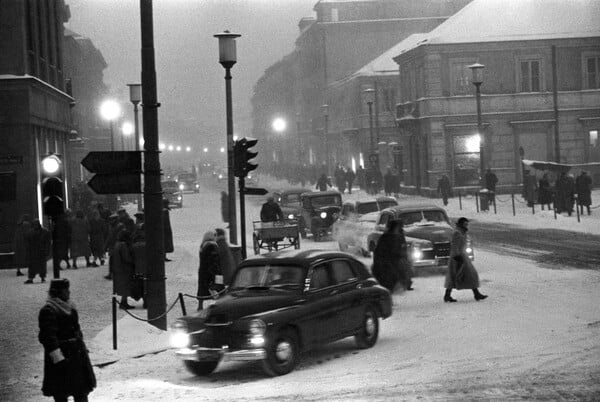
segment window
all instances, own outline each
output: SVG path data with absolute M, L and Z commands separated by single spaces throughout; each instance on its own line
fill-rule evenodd
M 458 135 L 453 137 L 454 159 L 454 175 L 456 186 L 478 185 L 479 181 L 479 167 L 480 163 L 479 146 L 480 142 L 478 134 L 472 134 L 470 135 Z
M 520 84 L 520 92 L 540 92 L 541 88 L 541 62 L 538 60 L 525 60 L 519 62 Z
M 474 89 L 471 82 L 472 74 L 468 66 L 474 63 L 462 62 L 456 62 L 451 64 L 451 95 L 463 95 L 472 94 Z
M 585 61 L 585 72 L 587 89 L 596 89 L 600 88 L 600 56 L 596 56 L 592 57 L 587 57 Z
M 340 260 L 336 260 L 331 262 L 332 272 L 336 283 L 343 283 L 351 281 L 357 278 L 356 277 L 351 267 L 347 261 Z
M 337 8 L 332 8 L 331 11 L 331 21 L 334 22 L 338 22 L 339 20 L 339 13 Z
M 395 111 L 396 99 L 396 92 L 395 88 L 384 88 L 383 91 L 383 106 L 385 110 L 386 111 L 391 112 Z
M 590 130 L 589 133 L 589 143 L 591 147 L 597 147 L 598 145 L 598 130 Z
M 311 290 L 320 289 L 327 287 L 331 285 L 331 280 L 330 280 L 327 268 L 325 265 L 321 265 L 314 268 L 311 279 L 310 288 Z

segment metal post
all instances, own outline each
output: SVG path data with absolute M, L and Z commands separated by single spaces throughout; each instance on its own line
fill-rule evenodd
M 110 137 L 111 151 L 115 152 L 114 142 L 113 125 L 113 121 L 111 120 L 109 121 L 110 133 Z
M 479 213 L 479 197 L 478 192 L 475 193 L 476 207 L 476 212 Z
M 144 201 L 145 209 L 146 255 L 148 278 L 148 320 L 159 329 L 167 330 L 164 254 L 163 221 L 163 207 L 161 183 L 161 173 L 158 144 L 159 140 L 157 107 L 161 106 L 157 103 L 157 95 L 153 27 L 153 5 L 152 0 L 140 0 L 141 29 L 142 87 L 142 102 L 145 110 L 143 117 L 145 151 L 144 166 Z
M 516 214 L 515 205 L 514 193 L 511 193 L 512 206 L 513 216 L 517 215 Z
M 232 105 L 232 92 L 231 83 L 232 77 L 230 73 L 231 67 L 229 66 L 225 66 L 226 73 L 225 77 L 226 87 L 226 121 L 227 155 L 228 165 L 227 169 L 228 173 L 228 198 L 229 226 L 230 244 L 237 244 L 237 222 L 236 209 L 234 168 L 233 139 L 233 128 Z
M 552 53 L 552 71 L 553 93 L 553 97 L 554 121 L 554 126 L 555 163 L 560 163 L 561 157 L 560 159 L 559 130 L 559 121 L 558 98 L 558 86 L 556 52 L 556 45 L 551 45 Z
M 139 120 L 138 107 L 137 103 L 134 103 L 134 118 L 135 148 L 133 148 L 137 151 L 140 151 L 139 130 Z M 138 193 L 137 196 L 137 210 L 140 211 L 143 209 L 143 199 L 142 194 Z
M 497 213 L 496 198 L 495 193 L 491 193 L 493 194 L 492 203 L 493 201 L 494 210 L 494 214 L 498 214 Z
M 117 350 L 117 300 L 115 296 L 113 296 L 112 299 L 112 326 L 113 346 L 113 350 Z
M 326 159 L 326 163 L 327 177 L 331 176 L 330 163 L 329 147 L 328 134 L 328 122 L 329 118 L 328 114 L 324 114 L 324 136 Z
M 458 190 L 459 204 L 459 209 L 462 210 L 462 199 L 461 192 L 462 191 Z
M 373 121 L 372 102 L 368 102 L 369 114 L 369 123 L 370 143 L 370 154 L 373 154 L 375 151 L 374 140 L 373 125 Z
M 182 315 L 185 316 L 187 315 L 185 304 L 183 296 L 183 293 L 180 292 L 178 295 L 179 300 L 182 312 Z
M 241 246 L 241 250 L 242 258 L 244 261 L 247 257 L 246 242 L 246 224 L 245 219 L 246 221 L 245 212 L 245 180 L 243 177 L 239 179 L 240 207 L 240 224 Z
M 481 101 L 480 90 L 481 83 L 475 83 L 476 91 L 477 117 L 477 125 L 478 131 L 480 138 L 480 177 L 481 187 L 484 187 L 485 155 L 485 149 L 486 137 L 482 129 Z
M 578 224 L 580 221 L 580 206 L 579 197 L 577 196 L 575 196 L 575 203 L 577 218 Z M 582 211 L 581 211 L 582 213 L 584 212 Z

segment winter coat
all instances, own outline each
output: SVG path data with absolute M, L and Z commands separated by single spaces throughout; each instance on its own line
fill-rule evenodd
M 46 275 L 46 269 L 47 262 L 50 256 L 51 244 L 51 236 L 49 231 L 42 227 L 38 228 L 33 227 L 33 228 L 29 230 L 26 236 L 27 246 L 27 254 L 29 258 L 28 274 L 29 278 L 33 278 L 37 274 L 44 278 Z
M 412 275 L 412 268 L 407 256 L 406 245 L 406 241 L 403 234 L 395 234 L 386 232 L 381 235 L 373 254 L 373 261 L 372 272 L 374 276 L 379 282 L 383 286 L 392 292 L 399 280 L 405 288 L 410 287 Z
M 573 211 L 575 190 L 575 181 L 573 177 L 566 174 L 562 174 L 557 181 L 556 195 L 558 206 L 558 212 L 569 212 Z
M 591 177 L 587 175 L 579 175 L 575 182 L 575 186 L 578 197 L 579 204 L 585 206 L 590 206 L 592 203 L 591 199 L 592 181 Z
M 321 191 L 326 191 L 328 187 L 332 187 L 331 182 L 326 176 L 325 173 L 318 178 L 316 185 L 316 188 L 320 190 Z
M 450 251 L 450 257 L 447 271 L 445 279 L 445 288 L 450 289 L 473 289 L 479 287 L 479 279 L 477 271 L 466 253 L 467 239 L 466 230 L 458 226 L 453 234 Z M 459 261 L 454 257 L 459 257 Z
M 90 227 L 88 221 L 84 218 L 75 218 L 71 223 L 71 243 L 70 248 L 71 258 L 75 258 L 81 256 L 88 257 L 91 255 L 90 240 Z
M 27 251 L 26 236 L 31 228 L 31 223 L 28 221 L 23 221 L 18 223 L 15 231 L 13 241 L 14 261 L 15 267 L 20 268 L 28 267 L 29 263 L 29 259 Z
M 236 266 L 234 258 L 230 248 L 225 238 L 217 238 L 216 242 L 218 247 L 219 258 L 221 271 L 223 275 L 224 282 L 225 286 L 230 284 L 236 269 Z
M 491 172 L 486 172 L 485 177 L 485 183 L 487 190 L 495 192 L 496 190 L 496 185 L 498 181 L 496 174 L 490 171 Z
M 52 229 L 53 231 L 53 239 L 52 250 L 54 258 L 61 260 L 67 260 L 69 256 L 69 249 L 71 241 L 71 226 L 69 221 L 65 215 L 61 215 L 54 221 Z
M 38 338 L 44 349 L 44 374 L 42 390 L 44 396 L 71 395 L 85 396 L 89 394 L 96 386 L 96 380 L 80 328 L 77 310 L 69 303 L 71 308 L 61 308 L 60 305 L 68 302 L 55 303 L 52 298 L 48 300 L 45 306 L 40 310 L 38 320 L 40 329 Z M 66 360 L 54 364 L 49 354 L 59 348 Z
M 284 219 L 283 213 L 279 205 L 275 202 L 270 202 L 268 201 L 262 205 L 260 213 L 260 217 L 262 222 L 272 222 Z
M 452 188 L 450 182 L 450 181 L 447 175 L 443 175 L 438 181 L 438 185 L 437 190 L 443 198 L 447 198 L 452 196 Z
M 164 244 L 164 253 L 170 253 L 174 252 L 173 234 L 171 225 L 170 220 L 170 214 L 168 208 L 163 208 L 163 222 Z
M 134 272 L 131 282 L 131 287 L 130 296 L 136 301 L 143 297 L 144 297 L 144 278 L 146 275 L 146 248 L 145 235 L 144 237 L 139 230 L 137 235 L 134 239 L 131 250 L 133 260 Z
M 92 255 L 96 257 L 102 257 L 104 254 L 105 248 L 104 250 L 107 234 L 107 224 L 103 219 L 99 218 L 97 219 L 92 219 L 89 221 L 90 231 L 90 246 Z
M 549 180 L 543 177 L 539 180 L 538 197 L 538 203 L 543 205 L 552 203 L 552 189 Z
M 351 189 L 356 176 L 354 172 L 350 169 L 348 169 L 345 174 L 345 180 L 347 184 L 347 186 L 351 193 Z
M 115 293 L 124 297 L 130 296 L 131 292 L 131 284 L 134 268 L 133 258 L 131 252 L 128 242 L 123 240 L 117 240 L 114 247 L 112 256 L 114 288 Z
M 535 198 L 536 190 L 537 186 L 536 177 L 532 175 L 529 175 L 525 177 L 525 198 L 528 203 L 535 203 Z
M 199 253 L 198 287 L 197 297 L 210 296 L 209 289 L 213 288 L 215 284 L 215 275 L 222 275 L 218 246 L 215 241 L 206 241 L 201 246 Z

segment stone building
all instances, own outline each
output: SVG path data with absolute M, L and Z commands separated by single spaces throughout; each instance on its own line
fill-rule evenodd
M 403 42 L 394 58 L 399 67 L 400 86 L 397 115 L 399 131 L 398 142 L 403 146 L 406 171 L 405 184 L 423 193 L 434 193 L 439 175 L 448 174 L 454 186 L 478 188 L 480 175 L 480 138 L 483 142 L 484 165 L 494 170 L 499 179 L 500 189 L 511 190 L 523 181 L 522 159 L 556 161 L 573 164 L 591 162 L 598 149 L 598 133 L 600 123 L 600 3 L 592 1 L 492 0 L 475 0 L 416 43 Z M 469 66 L 477 62 L 485 66 L 481 90 L 482 132 L 478 138 L 475 91 Z

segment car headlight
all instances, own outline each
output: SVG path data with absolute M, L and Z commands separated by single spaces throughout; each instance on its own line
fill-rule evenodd
M 327 213 L 325 212 L 321 212 L 320 214 L 320 218 L 325 219 L 327 217 Z
M 264 335 L 266 331 L 266 325 L 263 320 L 257 319 L 253 319 L 249 324 L 248 328 L 250 335 L 248 339 L 248 343 L 253 346 L 259 347 L 265 345 L 265 340 Z
M 222 179 L 223 177 L 222 173 L 221 175 L 220 173 L 218 176 L 219 179 Z
M 291 220 L 295 218 L 294 214 L 288 214 L 287 218 Z
M 182 321 L 176 321 L 171 327 L 170 339 L 170 343 L 173 348 L 179 348 L 177 349 L 188 347 L 190 342 L 190 337 L 188 331 L 187 324 Z
M 180 190 L 182 190 L 186 187 L 185 186 L 184 184 L 180 184 L 179 187 Z
M 418 261 L 422 259 L 423 257 L 423 252 L 422 252 L 419 244 L 415 244 L 414 246 L 413 244 L 412 257 L 414 261 Z
M 199 188 L 199 184 L 195 184 L 195 188 L 199 189 L 197 188 Z
M 181 195 L 180 197 L 179 195 L 177 198 L 178 201 L 181 201 L 182 199 Z

